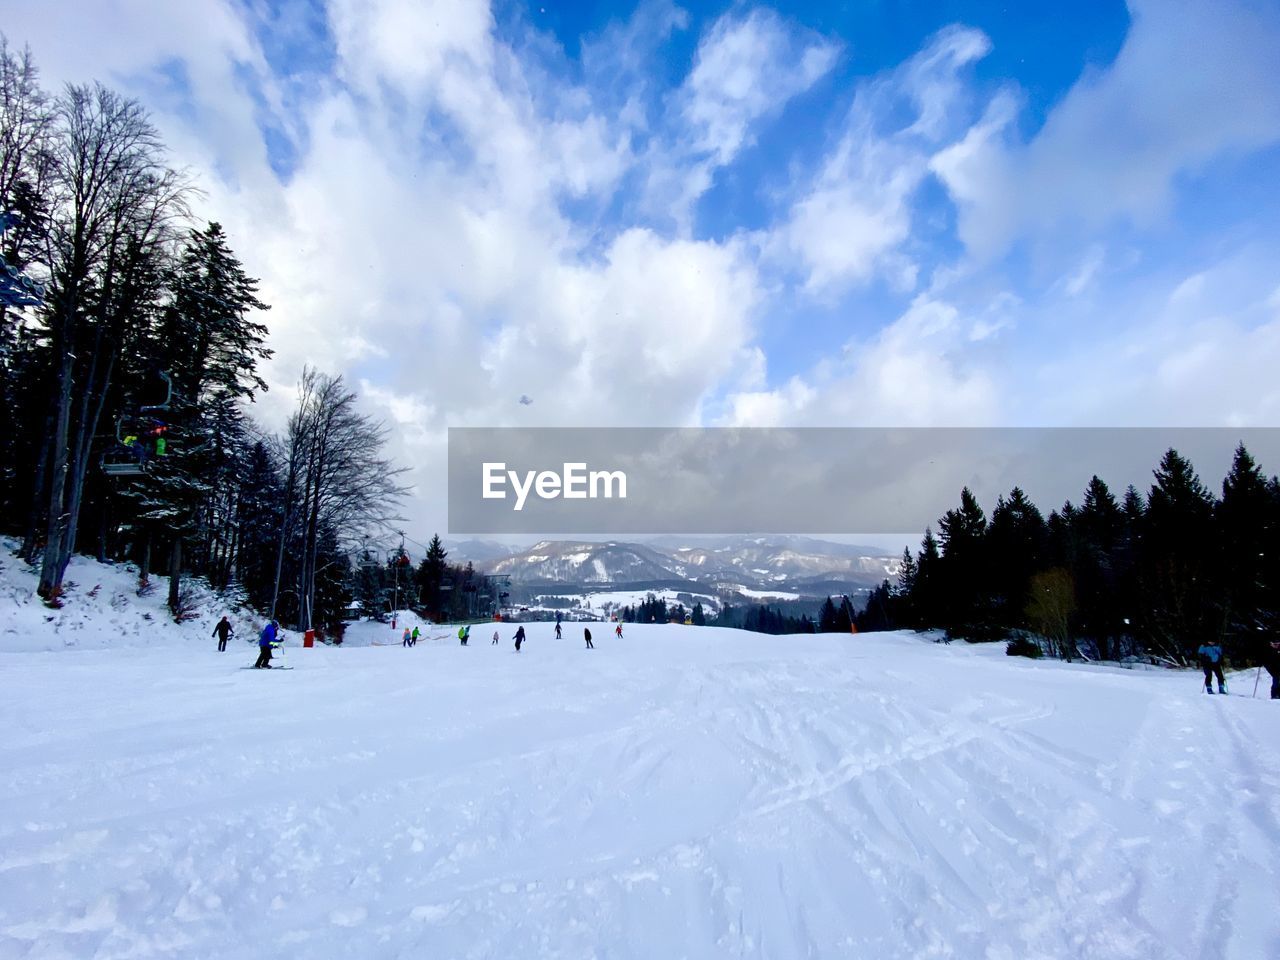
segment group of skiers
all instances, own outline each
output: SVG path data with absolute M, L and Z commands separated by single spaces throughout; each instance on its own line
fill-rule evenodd
M 259 636 L 259 657 L 253 665 L 255 669 L 271 669 L 272 652 L 284 644 L 283 637 L 277 620 L 272 619 L 264 627 Z M 218 652 L 225 652 L 229 638 L 235 635 L 234 630 L 225 614 L 215 626 L 212 635 L 218 637 Z
M 410 647 L 415 646 L 420 636 L 419 628 L 415 626 L 411 630 L 407 627 L 403 630 L 402 647 Z M 523 625 L 519 625 L 513 637 L 516 653 L 520 652 L 521 648 L 528 638 Z M 457 636 L 462 646 L 467 646 L 470 637 L 471 625 L 465 624 L 458 628 Z M 589 628 L 584 627 L 584 637 L 586 649 L 594 649 L 591 632 Z M 562 639 L 563 633 L 561 620 L 557 620 L 555 626 L 555 636 L 557 640 Z M 498 645 L 500 641 L 500 632 L 496 629 L 492 636 L 491 645 Z M 618 623 L 615 628 L 615 637 L 623 638 L 622 624 Z
M 1213 682 L 1216 678 L 1218 695 L 1227 693 L 1222 665 L 1223 655 L 1222 646 L 1215 641 L 1204 644 L 1197 650 L 1204 676 L 1205 693 L 1214 694 Z M 260 654 L 254 665 L 255 669 L 271 669 L 272 651 L 283 644 L 278 622 L 273 619 L 264 626 L 259 639 Z M 1280 700 L 1280 640 L 1269 643 L 1264 652 L 1263 663 L 1272 678 L 1270 698 Z M 227 616 L 223 616 L 214 628 L 212 635 L 218 637 L 218 650 L 224 653 L 229 638 L 235 634 Z M 414 647 L 421 635 L 419 627 L 415 626 L 403 630 L 402 647 Z M 520 625 L 513 637 L 517 654 L 527 638 L 524 626 Z M 467 646 L 471 625 L 464 625 L 457 631 L 461 646 Z M 584 627 L 585 649 L 594 649 L 591 632 L 588 627 Z M 562 639 L 562 623 L 558 618 L 555 625 L 555 638 Z M 623 627 L 620 621 L 615 628 L 615 637 L 623 639 Z M 497 645 L 500 641 L 499 631 L 495 630 L 490 645 Z
M 1212 641 L 1199 646 L 1197 653 L 1204 676 L 1204 689 L 1206 694 L 1214 694 L 1213 681 L 1217 683 L 1217 694 L 1225 695 L 1227 691 L 1222 665 L 1224 657 L 1222 646 L 1216 641 Z M 1262 666 L 1266 668 L 1271 677 L 1271 699 L 1280 701 L 1280 639 L 1267 644 L 1263 651 Z

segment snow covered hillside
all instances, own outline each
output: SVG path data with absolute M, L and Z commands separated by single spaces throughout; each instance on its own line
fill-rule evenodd
M 1085 668 L 1004 657 L 1000 647 L 939 646 L 911 635 L 776 637 L 681 626 L 594 625 L 595 651 L 584 650 L 580 623 L 554 641 L 551 623 L 525 625 L 531 640 L 517 655 L 506 623 L 494 647 L 483 624 L 467 649 L 451 637 L 400 646 L 289 649 L 290 672 L 244 670 L 253 652 L 167 632 L 162 646 L 44 652 L 49 627 L 35 622 L 32 637 L 0 654 L 0 769 L 0 957 L 337 958 L 925 958 L 1263 958 L 1280 956 L 1280 799 L 1280 704 L 1248 698 L 1253 676 L 1231 676 L 1237 696 L 1203 696 L 1197 675 Z
M 167 607 L 169 577 L 152 575 L 147 595 L 138 597 L 137 568 L 131 564 L 108 565 L 74 554 L 65 577 L 64 606 L 56 610 L 48 608 L 35 594 L 38 578 L 35 571 L 12 555 L 18 543 L 10 538 L 0 538 L 0 651 L 114 648 L 190 643 L 204 647 L 220 617 L 227 615 L 237 636 L 230 643 L 251 649 L 263 624 L 253 610 L 228 603 L 199 581 L 184 581 L 183 590 L 191 605 L 191 619 L 176 625 Z

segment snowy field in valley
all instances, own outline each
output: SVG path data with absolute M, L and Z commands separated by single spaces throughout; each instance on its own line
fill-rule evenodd
M 693 602 L 701 602 L 710 615 L 720 609 L 720 601 L 715 595 L 707 593 L 693 593 L 668 589 L 599 590 L 585 593 L 570 592 L 564 595 L 575 602 L 577 606 L 558 604 L 552 594 L 539 595 L 532 604 L 525 605 L 528 610 L 559 611 L 569 616 L 578 617 L 587 614 L 601 615 L 619 610 L 626 606 L 637 606 L 651 596 L 665 601 L 670 607 L 682 602 L 689 611 Z
M 549 623 L 526 625 L 531 640 L 517 656 L 504 623 L 498 647 L 484 624 L 466 649 L 450 637 L 402 647 L 288 648 L 289 672 L 242 671 L 257 651 L 242 639 L 221 655 L 212 639 L 158 623 L 146 646 L 46 651 L 10 632 L 0 635 L 0 767 L 0 958 L 811 958 L 1239 958 L 1280 957 L 1280 704 L 1251 698 L 1253 675 L 1233 675 L 1234 696 L 1203 696 L 1196 675 L 1073 666 L 1008 658 L 999 646 L 938 645 L 908 634 L 777 638 L 709 628 L 626 625 L 624 640 L 595 624 L 596 651 L 584 650 L 579 623 L 556 642 Z M 44 621 L 26 607 L 15 611 L 22 623 Z

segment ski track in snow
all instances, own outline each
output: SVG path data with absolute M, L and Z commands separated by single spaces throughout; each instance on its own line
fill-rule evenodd
M 1194 676 L 1039 663 L 1003 657 L 1001 647 L 938 646 L 908 634 L 771 638 L 708 628 L 629 625 L 623 641 L 600 625 L 596 651 L 585 651 L 575 628 L 555 642 L 551 624 L 529 624 L 530 643 L 515 656 L 504 624 L 500 646 L 424 640 L 416 647 L 289 650 L 292 673 L 241 672 L 252 646 L 178 643 L 141 649 L 1 653 L 0 764 L 0 959 L 24 957 L 891 958 L 1246 960 L 1280 956 L 1278 705 L 1245 697 L 1204 697 Z

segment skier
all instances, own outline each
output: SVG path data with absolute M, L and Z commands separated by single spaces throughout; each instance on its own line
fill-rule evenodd
M 272 619 L 264 628 L 261 633 L 259 642 L 260 654 L 253 668 L 260 668 L 271 669 L 272 650 L 276 645 L 278 634 L 278 621 Z
M 524 626 L 521 625 L 514 636 L 516 653 L 519 653 L 522 643 L 526 640 Z
M 459 629 L 458 636 L 462 646 L 467 646 L 469 638 L 470 625 L 465 625 Z
M 587 649 L 594 649 L 592 641 L 591 633 L 589 628 L 584 628 L 584 635 Z
M 1216 674 L 1219 694 L 1226 694 L 1224 677 L 1221 664 L 1222 656 L 1222 648 L 1215 640 L 1201 645 L 1197 651 L 1200 658 L 1205 680 L 1205 692 L 1210 694 L 1214 692 L 1212 688 L 1211 680 Z
M 615 629 L 615 634 L 617 638 L 621 639 L 623 636 L 622 624 L 620 621 Z
M 418 626 L 414 626 L 412 631 L 410 645 L 411 647 L 415 646 L 420 636 L 420 631 Z
M 561 624 L 558 620 L 555 626 L 555 638 L 559 641 L 562 637 L 562 631 Z
M 1280 639 L 1271 642 L 1264 648 L 1262 662 L 1272 678 L 1271 691 L 1271 699 L 1280 701 Z
M 215 627 L 212 635 L 216 635 L 219 639 L 218 648 L 219 652 L 225 652 L 228 637 L 234 633 L 228 618 L 224 615 Z
M 402 640 L 402 647 L 406 648 L 411 645 L 412 635 L 410 629 L 406 626 L 403 631 Z
M 498 645 L 500 641 L 500 636 L 499 631 L 495 630 L 492 638 L 491 645 Z

